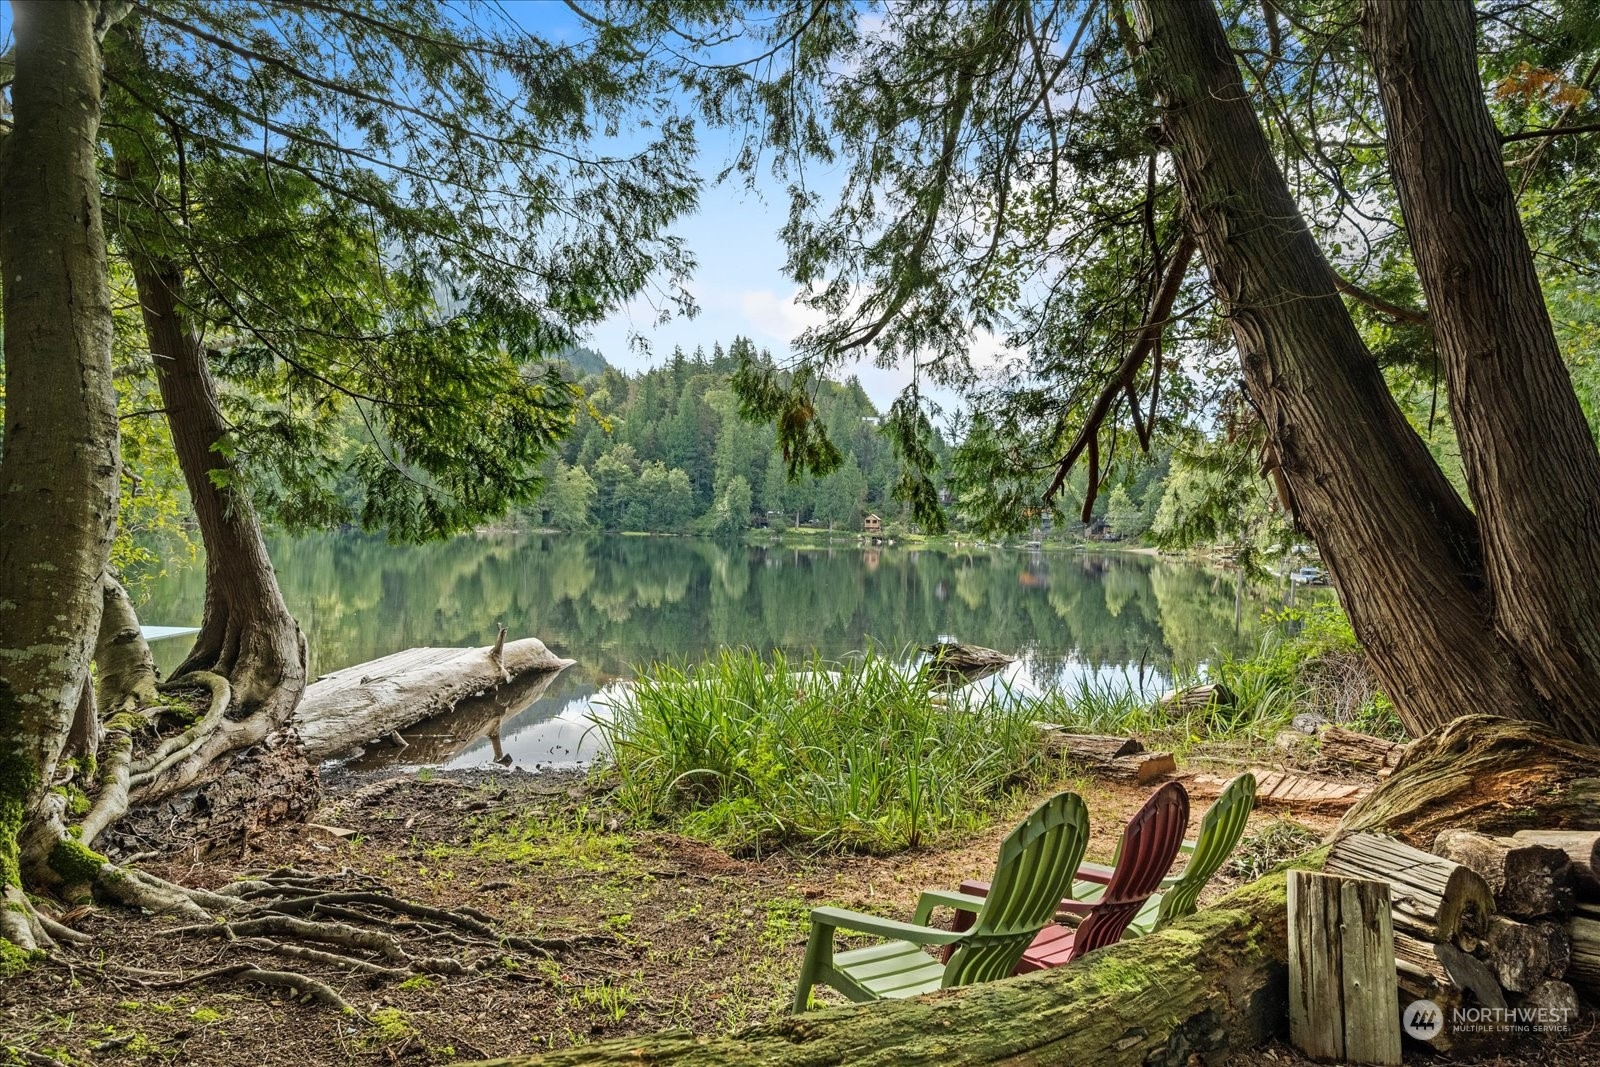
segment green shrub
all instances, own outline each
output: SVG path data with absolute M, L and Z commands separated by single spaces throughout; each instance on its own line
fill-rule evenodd
M 838 665 L 814 658 L 797 671 L 780 653 L 767 660 L 748 650 L 725 650 L 720 657 L 686 670 L 661 664 L 646 670 L 596 723 L 608 743 L 619 803 L 634 816 L 666 819 L 686 834 L 744 848 L 791 841 L 811 841 L 842 849 L 885 852 L 921 844 L 952 831 L 975 827 L 1008 790 L 1031 779 L 1043 760 L 1033 707 L 1017 701 L 956 695 L 938 700 L 924 671 L 908 671 L 876 653 Z

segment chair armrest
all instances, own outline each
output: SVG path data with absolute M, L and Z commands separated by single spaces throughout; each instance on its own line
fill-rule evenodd
M 1179 851 L 1187 854 L 1191 854 L 1197 849 L 1197 841 L 1189 840 L 1181 841 Z
M 954 943 L 968 937 L 967 933 L 931 929 L 921 925 L 869 915 L 839 908 L 823 907 L 811 910 L 813 929 L 821 927 L 849 930 L 908 941 L 920 945 L 944 945 Z
M 948 907 L 975 913 L 981 912 L 986 902 L 985 897 L 935 889 L 923 891 L 919 899 L 913 922 L 922 926 L 926 926 L 934 909 L 940 907 Z
M 1087 862 L 1081 862 L 1076 872 L 1075 879 L 1103 884 L 1109 884 L 1115 868 L 1111 866 Z

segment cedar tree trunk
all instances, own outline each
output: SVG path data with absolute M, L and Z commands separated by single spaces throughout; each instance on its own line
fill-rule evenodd
M 1382 685 L 1413 734 L 1420 734 L 1472 708 L 1491 708 L 1500 714 L 1549 722 L 1548 709 L 1493 624 L 1476 523 L 1401 413 L 1335 289 L 1333 273 L 1301 217 L 1254 114 L 1215 8 L 1186 0 L 1136 0 L 1134 7 L 1150 82 L 1157 95 L 1176 170 L 1216 292 L 1232 325 L 1248 393 L 1261 414 L 1299 521 L 1317 541 L 1338 583 L 1349 617 Z M 1593 741 L 1600 721 L 1557 722 L 1570 737 Z
M 1387 118 L 1388 157 L 1446 375 L 1450 407 L 1483 545 L 1483 570 L 1490 591 L 1493 626 L 1545 706 L 1545 717 L 1569 737 L 1595 740 L 1600 728 L 1600 528 L 1600 459 L 1556 342 L 1477 67 L 1474 13 L 1468 0 L 1400 3 L 1364 0 L 1363 27 Z
M 108 560 L 118 493 L 119 441 L 110 359 L 112 319 L 96 165 L 101 89 L 99 50 L 95 35 L 96 3 L 16 0 L 12 130 L 0 146 L 0 274 L 4 303 L 5 409 L 3 458 L 0 462 L 0 884 L 7 901 L 0 909 L 0 940 L 30 946 L 26 924 L 19 925 L 21 870 L 37 860 L 18 841 L 39 818 L 86 687 L 102 609 L 101 579 Z
M 238 474 L 219 447 L 228 431 L 199 335 L 183 320 L 180 272 L 170 264 L 135 262 L 135 280 L 171 434 L 199 524 L 206 554 L 206 595 L 201 631 L 189 656 L 176 673 L 204 670 L 225 676 L 233 686 L 233 716 L 262 714 L 270 728 L 286 723 L 305 689 L 307 668 L 303 635 L 284 603 L 249 493 L 233 484 Z

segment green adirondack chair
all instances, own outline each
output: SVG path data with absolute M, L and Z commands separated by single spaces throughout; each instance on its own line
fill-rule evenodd
M 1194 912 L 1198 894 L 1227 860 L 1243 835 L 1254 801 L 1257 785 L 1254 775 L 1247 772 L 1231 780 L 1204 816 L 1196 840 L 1181 845 L 1181 850 L 1191 855 L 1181 874 L 1163 879 L 1160 891 L 1152 895 L 1128 927 L 1124 937 L 1140 936 Z M 1072 898 L 1080 902 L 1094 902 L 1105 887 L 1115 867 L 1086 863 L 1080 866 L 1077 880 L 1072 883 Z
M 1053 919 L 1058 902 L 1070 884 L 1088 844 L 1089 828 L 1087 808 L 1080 797 L 1071 792 L 1055 795 L 1035 809 L 1002 842 L 987 905 L 973 928 L 957 932 L 929 928 L 932 906 L 919 906 L 915 921 L 910 923 L 829 907 L 812 910 L 810 936 L 794 1000 L 795 1013 L 806 1010 L 813 985 L 828 985 L 855 1001 L 910 997 L 939 989 L 994 980 L 1011 974 L 1031 940 Z M 834 954 L 835 930 L 857 931 L 890 939 L 880 944 Z M 923 950 L 933 946 L 950 946 L 947 964 Z

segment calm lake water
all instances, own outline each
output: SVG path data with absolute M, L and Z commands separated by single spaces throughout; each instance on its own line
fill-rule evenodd
M 287 603 L 307 633 L 314 675 L 415 646 L 489 644 L 502 621 L 513 637 L 533 635 L 578 664 L 546 682 L 483 698 L 406 733 L 408 749 L 377 742 L 351 765 L 521 766 L 530 769 L 571 765 L 593 756 L 597 740 L 587 731 L 592 697 L 651 661 L 694 662 L 728 645 L 837 659 L 873 644 L 896 653 L 941 639 L 991 647 L 1019 657 L 1010 670 L 990 681 L 1023 694 L 1092 678 L 1153 693 L 1164 687 L 1170 665 L 1203 663 L 1219 649 L 1246 651 L 1255 644 L 1266 599 L 1248 593 L 1240 600 L 1231 574 L 1138 554 L 1008 549 L 923 550 L 897 547 L 864 548 L 852 542 L 812 549 L 725 544 L 693 539 L 509 534 L 465 537 L 417 548 L 349 534 L 271 540 L 271 548 Z M 203 569 L 195 566 L 156 581 L 145 591 L 140 618 L 148 624 L 197 625 L 203 605 Z M 158 665 L 169 671 L 187 651 L 182 638 L 154 645 Z

